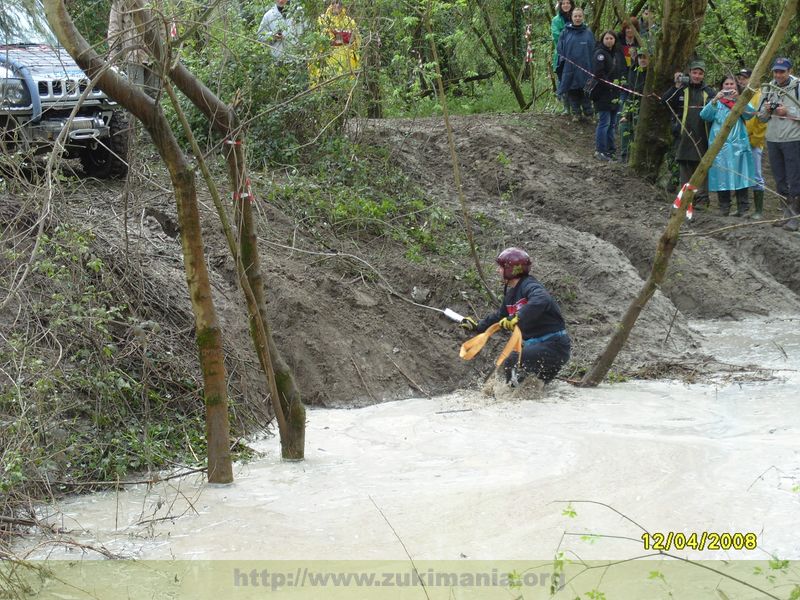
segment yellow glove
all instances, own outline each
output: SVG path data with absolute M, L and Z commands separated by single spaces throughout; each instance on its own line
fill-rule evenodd
M 502 328 L 509 331 L 513 331 L 516 326 L 518 322 L 518 314 L 510 318 L 508 317 L 502 319 L 499 323 Z
M 474 331 L 477 327 L 478 323 L 473 317 L 465 317 L 458 326 L 467 331 Z

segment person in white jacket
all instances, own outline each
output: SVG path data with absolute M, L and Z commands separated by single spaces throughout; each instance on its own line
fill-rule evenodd
M 145 23 L 137 23 L 136 13 L 137 9 L 136 3 L 129 0 L 113 0 L 110 8 L 107 37 L 109 52 L 108 57 L 111 62 L 121 64 L 129 80 L 136 85 L 142 88 L 150 97 L 156 97 L 160 88 L 159 76 L 154 71 L 152 58 L 147 52 L 144 37 Z
M 302 9 L 299 4 L 291 5 L 290 0 L 276 0 L 275 4 L 265 13 L 258 28 L 257 37 L 259 41 L 267 43 L 270 47 L 274 61 L 284 61 L 293 59 L 293 50 L 292 46 L 296 44 L 303 32 Z

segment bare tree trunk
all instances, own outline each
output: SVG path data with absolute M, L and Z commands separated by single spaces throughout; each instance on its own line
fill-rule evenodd
M 581 386 L 596 386 L 605 378 L 615 358 L 626 342 L 639 315 L 665 278 L 670 258 L 678 242 L 680 228 L 684 221 L 687 206 L 693 200 L 694 192 L 688 187 L 683 195 L 681 207 L 673 213 L 659 241 L 651 273 L 637 296 L 630 305 L 607 347 L 581 382 Z M 739 98 L 708 150 L 704 155 L 688 183 L 696 188 L 706 177 L 708 171 L 722 146 L 726 142 L 729 132 L 744 111 L 755 91 L 747 87 Z M 778 49 L 789 25 L 797 12 L 798 0 L 787 0 L 780 18 L 771 37 L 753 70 L 752 81 L 760 81 L 768 71 L 770 62 Z
M 708 0 L 664 0 L 664 12 L 655 55 L 649 66 L 637 125 L 631 151 L 630 167 L 639 175 L 655 180 L 664 157 L 673 142 L 670 130 L 670 114 L 668 108 L 659 101 L 661 93 L 674 84 L 673 75 L 684 68 L 696 44 L 706 11 Z
M 251 204 L 246 197 L 249 193 L 247 168 L 241 143 L 242 139 L 240 126 L 234 110 L 223 102 L 179 62 L 170 72 L 170 77 L 195 106 L 205 114 L 216 131 L 223 135 L 226 141 L 226 158 L 231 186 L 234 191 L 235 222 L 239 233 L 239 247 L 230 249 L 241 265 L 240 280 L 247 302 L 250 319 L 250 330 L 259 360 L 271 386 L 271 399 L 279 428 L 283 458 L 287 460 L 302 460 L 304 456 L 305 410 L 301 400 L 301 394 L 291 371 L 275 344 L 267 315 L 260 261 Z
M 46 16 L 58 39 L 88 76 L 97 81 L 97 86 L 127 109 L 144 124 L 169 171 L 175 193 L 186 276 L 196 328 L 196 337 L 203 380 L 206 412 L 206 432 L 208 447 L 208 481 L 214 483 L 228 483 L 233 481 L 227 396 L 227 376 L 225 367 L 221 333 L 212 299 L 208 273 L 205 260 L 193 169 L 186 159 L 159 105 L 140 89 L 117 74 L 89 45 L 77 30 L 62 0 L 44 0 Z M 152 17 L 149 10 L 136 11 L 143 23 L 149 23 Z

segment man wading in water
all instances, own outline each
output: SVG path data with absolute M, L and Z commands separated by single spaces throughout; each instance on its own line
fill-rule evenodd
M 498 273 L 504 281 L 504 303 L 494 312 L 478 322 L 473 317 L 466 317 L 459 326 L 470 332 L 482 333 L 490 326 L 499 322 L 502 328 L 512 332 L 517 325 L 521 330 L 523 342 L 521 361 L 518 352 L 512 352 L 502 365 L 506 383 L 514 387 L 522 382 L 527 375 L 533 375 L 545 383 L 552 381 L 571 356 L 571 342 L 558 304 L 540 282 L 529 274 L 531 263 L 528 253 L 519 248 L 512 247 L 502 251 L 496 259 Z

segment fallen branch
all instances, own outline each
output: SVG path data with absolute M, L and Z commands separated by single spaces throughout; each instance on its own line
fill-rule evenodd
M 419 391 L 424 394 L 427 398 L 431 398 L 431 395 L 421 387 L 406 373 L 404 371 L 390 356 L 390 361 L 391 361 L 402 375 Z

